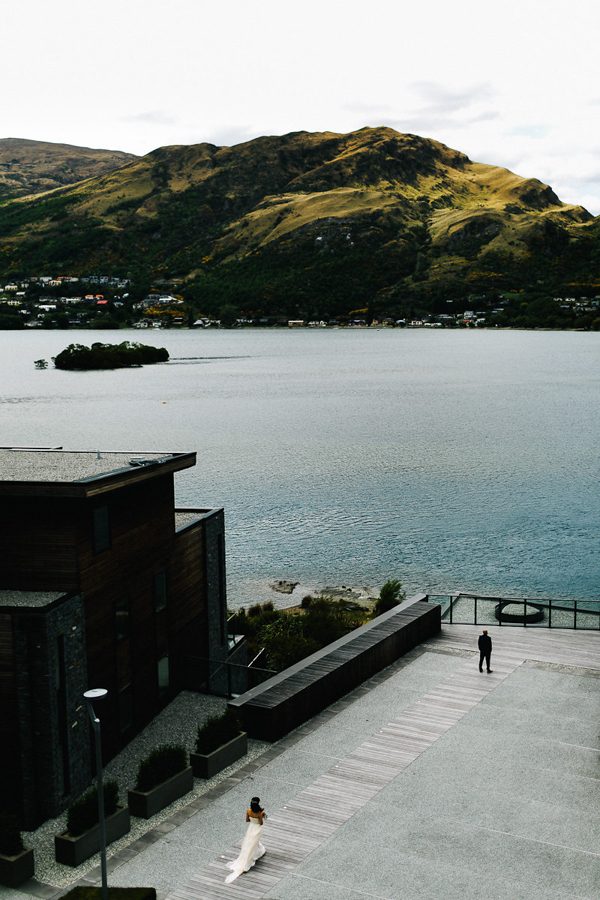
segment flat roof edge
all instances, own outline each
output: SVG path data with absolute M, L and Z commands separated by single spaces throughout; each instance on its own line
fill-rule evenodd
M 86 497 L 116 489 L 120 487 L 169 474 L 195 466 L 197 459 L 196 451 L 192 451 L 176 453 L 170 452 L 158 457 L 144 457 L 143 453 L 131 451 L 124 455 L 129 456 L 129 463 L 105 471 L 67 480 L 52 480 L 45 477 L 25 479 L 2 479 L 0 472 L 0 495 L 9 496 L 41 496 Z M 106 459 L 108 465 L 115 465 L 115 460 Z M 53 452 L 75 453 L 79 451 L 48 451 Z M 94 451 L 81 451 L 88 454 Z

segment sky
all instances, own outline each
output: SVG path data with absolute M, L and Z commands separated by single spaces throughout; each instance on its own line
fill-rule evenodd
M 595 0 L 507 0 L 502 4 L 471 0 L 276 0 L 34 0 L 2 1 L 0 81 L 0 135 L 123 150 L 141 155 L 161 145 L 208 142 L 220 145 L 236 144 L 261 135 L 305 131 L 348 132 L 364 126 L 385 125 L 441 141 L 477 161 L 504 166 L 524 177 L 535 177 L 550 184 L 563 201 L 580 204 L 600 215 L 600 4 Z

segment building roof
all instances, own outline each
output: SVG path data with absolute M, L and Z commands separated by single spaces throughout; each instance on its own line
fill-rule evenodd
M 170 473 L 195 465 L 196 453 L 117 451 L 66 451 L 62 449 L 0 448 L 0 494 L 33 495 L 91 496 L 161 475 Z
M 36 608 L 43 608 L 51 605 L 58 600 L 66 596 L 68 592 L 62 591 L 57 592 L 18 590 L 5 589 L 0 591 L 0 609 L 8 607 L 29 609 Z

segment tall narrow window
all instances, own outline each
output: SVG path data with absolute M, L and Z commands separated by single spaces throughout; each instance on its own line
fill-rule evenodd
M 224 644 L 226 640 L 226 605 L 225 598 L 226 594 L 225 579 L 225 554 L 224 537 L 221 532 L 217 538 L 218 575 L 219 607 L 220 626 L 221 640 L 221 644 Z
M 129 638 L 130 632 L 130 604 L 128 598 L 121 598 L 115 602 L 115 630 L 117 642 Z
M 157 665 L 158 688 L 160 697 L 162 697 L 168 693 L 170 685 L 169 656 L 164 656 L 158 660 Z
M 110 528 L 110 523 L 108 506 L 104 505 L 93 509 L 93 544 L 94 552 L 97 554 L 109 548 L 111 543 Z
M 154 576 L 154 601 L 155 611 L 159 612 L 165 609 L 167 605 L 167 579 L 166 572 L 164 569 L 157 572 Z
M 121 733 L 128 731 L 133 724 L 133 695 L 131 685 L 126 685 L 119 693 L 118 700 L 119 725 Z
M 61 754 L 63 777 L 63 791 L 65 795 L 69 793 L 71 786 L 69 750 L 69 744 L 67 730 L 67 709 L 65 644 L 64 635 L 59 635 L 56 640 L 56 693 L 58 720 L 58 738 Z

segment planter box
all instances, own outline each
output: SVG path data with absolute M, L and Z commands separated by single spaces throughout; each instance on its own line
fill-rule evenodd
M 131 813 L 138 817 L 148 819 L 177 799 L 189 792 L 193 786 L 193 768 L 189 766 L 147 792 L 132 790 L 128 791 L 128 802 Z
M 34 875 L 34 853 L 32 849 L 27 849 L 14 856 L 6 856 L 0 853 L 0 884 L 9 887 L 17 887 Z
M 242 732 L 227 743 L 222 745 L 211 753 L 207 754 L 190 753 L 190 760 L 195 777 L 209 779 L 247 753 L 247 732 Z
M 58 862 L 75 867 L 100 850 L 100 828 L 99 824 L 78 836 L 72 836 L 67 832 L 55 836 L 55 857 Z M 106 840 L 107 846 L 130 831 L 130 810 L 126 807 L 119 807 L 116 812 L 106 818 Z

